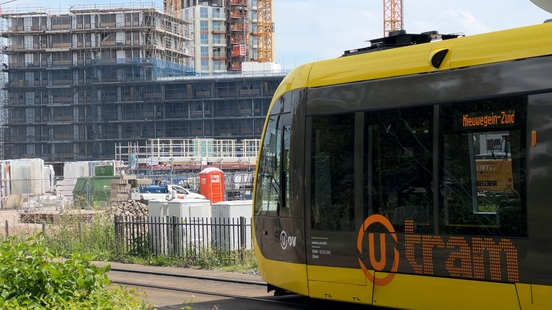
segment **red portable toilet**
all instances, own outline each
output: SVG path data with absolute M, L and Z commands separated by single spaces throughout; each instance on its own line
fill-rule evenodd
M 200 181 L 200 194 L 204 195 L 211 203 L 215 203 L 219 202 L 224 201 L 225 188 L 224 179 L 224 175 L 223 171 L 217 168 L 213 167 L 208 167 L 203 170 L 199 173 Z

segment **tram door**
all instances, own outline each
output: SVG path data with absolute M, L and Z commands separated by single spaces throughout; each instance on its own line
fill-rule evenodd
M 307 229 L 308 273 L 311 290 L 318 282 L 335 283 L 335 291 L 344 295 L 345 300 L 371 299 L 373 285 L 381 286 L 390 281 L 398 270 L 400 245 L 396 235 L 404 232 L 405 220 L 414 220 L 418 231 L 430 231 L 432 198 L 431 183 L 433 178 L 432 169 L 432 131 L 433 107 L 419 107 L 414 109 L 393 109 L 372 112 L 313 117 L 310 125 L 310 150 L 307 176 L 311 177 L 307 194 L 311 220 Z
M 354 140 L 362 137 L 362 132 L 355 134 L 355 124 L 362 126 L 362 113 L 350 113 L 336 115 L 307 117 L 307 151 L 305 156 L 307 181 L 306 179 L 305 202 L 307 213 L 306 229 L 307 233 L 306 244 L 310 295 L 314 297 L 329 298 L 338 298 L 354 301 L 370 300 L 371 288 L 367 286 L 367 280 L 359 266 L 359 252 L 357 248 L 357 237 L 362 221 L 362 205 L 358 203 L 357 196 L 362 193 L 361 183 L 356 176 L 363 172 L 357 169 L 359 161 L 361 165 L 362 154 L 355 151 L 364 142 Z

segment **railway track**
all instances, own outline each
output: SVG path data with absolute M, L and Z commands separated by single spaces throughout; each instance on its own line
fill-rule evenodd
M 319 308 L 303 304 L 307 298 L 296 296 L 298 295 L 278 296 L 274 296 L 266 292 L 266 283 L 261 281 L 256 281 L 206 276 L 176 274 L 158 271 L 123 269 L 125 268 L 111 268 L 109 275 L 112 284 L 118 284 L 130 287 L 134 287 L 185 293 L 195 295 L 202 295 L 213 296 L 230 299 L 235 299 L 250 302 L 256 302 L 269 303 L 275 305 L 284 305 L 302 308 Z M 194 280 L 193 283 L 186 280 Z
M 224 309 L 257 310 L 261 306 L 263 310 L 278 309 L 340 309 L 344 307 L 351 310 L 360 309 L 364 310 L 371 309 L 381 309 L 364 305 L 346 304 L 324 300 L 318 300 L 298 295 L 292 295 L 276 296 L 266 291 L 266 283 L 262 281 L 243 280 L 234 278 L 184 274 L 150 270 L 112 267 L 108 275 L 112 284 L 118 284 L 130 287 L 135 287 L 146 290 L 151 290 L 157 294 L 161 292 L 174 292 L 177 296 L 180 292 L 180 302 L 183 296 L 201 296 L 200 300 L 204 301 L 210 298 L 211 302 L 206 301 L 206 305 L 191 304 L 194 310 L 211 309 L 223 309 L 218 307 L 219 303 L 226 299 L 227 304 L 224 305 Z M 181 309 L 180 307 L 174 308 L 164 308 L 157 309 Z
M 176 274 L 172 273 L 155 271 L 143 270 L 136 270 L 120 268 L 115 268 L 113 267 L 109 270 L 117 272 L 122 272 L 138 274 L 157 276 L 162 276 L 179 278 L 186 279 L 194 279 L 201 280 L 216 281 L 230 283 L 234 283 L 252 285 L 266 286 L 266 283 L 261 281 L 255 281 L 245 280 L 226 278 L 221 278 L 209 276 L 188 275 L 182 274 Z

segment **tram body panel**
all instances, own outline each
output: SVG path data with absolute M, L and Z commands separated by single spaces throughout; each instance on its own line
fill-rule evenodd
M 535 285 L 516 283 L 516 289 L 518 296 L 521 310 L 547 310 L 552 309 L 552 298 L 549 296 L 552 296 L 552 287 L 548 286 L 542 287 L 538 287 Z M 541 288 L 545 290 L 540 291 Z
M 460 279 L 427 277 L 401 274 L 396 274 L 393 281 L 385 286 L 374 286 L 373 305 L 401 309 L 426 309 L 430 310 L 451 309 L 482 309 L 513 310 L 520 309 L 515 284 L 510 284 L 476 281 L 469 281 Z M 376 272 L 376 277 L 384 277 L 389 275 L 386 273 Z

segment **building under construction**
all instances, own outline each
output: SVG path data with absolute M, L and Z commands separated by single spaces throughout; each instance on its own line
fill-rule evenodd
M 273 34 L 272 7 L 272 0 L 165 0 L 165 7 L 173 8 L 175 2 L 182 6 L 183 17 L 193 20 L 194 36 L 195 67 L 197 72 L 204 73 L 217 73 L 229 71 L 242 71 L 242 62 L 251 61 L 266 63 L 271 63 L 274 58 Z
M 50 163 L 81 160 L 114 159 L 115 145 L 131 143 L 145 144 L 149 139 L 218 138 L 242 140 L 259 138 L 271 97 L 283 77 L 282 73 L 256 75 L 252 73 L 203 77 L 195 76 L 193 48 L 192 22 L 151 6 L 122 8 L 74 6 L 64 14 L 53 14 L 34 9 L 11 11 L 6 9 L 2 10 L 2 52 L 4 56 L 2 102 L 6 111 L 4 153 L 4 158 L 41 158 Z

